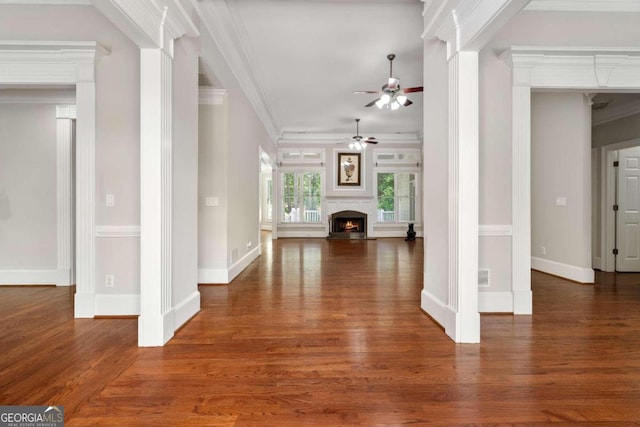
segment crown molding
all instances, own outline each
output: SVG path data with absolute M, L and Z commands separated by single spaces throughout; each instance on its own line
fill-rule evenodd
M 268 100 L 255 68 L 252 63 L 248 54 L 248 44 L 246 35 L 239 27 L 228 2 L 224 0 L 216 0 L 202 3 L 195 0 L 191 0 L 194 7 L 201 19 L 202 23 L 214 41 L 237 82 L 244 92 L 273 141 L 277 141 L 279 132 L 279 123 L 272 107 Z
M 140 48 L 159 48 L 165 50 L 172 58 L 173 54 L 173 40 L 185 36 L 195 37 L 199 35 L 199 31 L 178 0 L 140 0 L 136 1 L 126 0 L 93 0 L 93 5 Z
M 581 12 L 640 12 L 640 1 L 636 0 L 532 0 L 525 8 L 526 11 L 558 11 Z
M 608 107 L 605 109 L 593 112 L 592 126 L 596 126 L 600 125 L 637 114 L 640 114 L 640 99 L 632 102 Z
M 225 89 L 221 89 L 210 87 L 199 87 L 199 105 L 222 105 L 224 101 L 224 97 L 227 91 Z
M 438 4 L 438 8 L 431 8 L 431 3 L 425 5 L 425 15 L 430 15 L 425 21 L 425 29 L 422 36 L 428 38 L 435 37 L 447 43 L 448 59 L 460 51 L 479 51 L 502 27 L 508 21 L 525 7 L 529 0 L 497 0 L 489 2 L 480 0 L 447 0 Z M 436 9 L 430 14 L 429 9 Z

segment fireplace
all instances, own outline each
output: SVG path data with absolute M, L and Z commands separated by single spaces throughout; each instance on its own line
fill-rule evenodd
M 367 214 L 356 211 L 345 210 L 330 215 L 329 222 L 329 226 L 330 228 L 328 238 L 339 239 L 367 239 Z

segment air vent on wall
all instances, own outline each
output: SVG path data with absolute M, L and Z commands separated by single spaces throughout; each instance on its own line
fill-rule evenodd
M 480 269 L 478 273 L 478 286 L 481 287 L 489 287 L 489 270 L 487 269 Z

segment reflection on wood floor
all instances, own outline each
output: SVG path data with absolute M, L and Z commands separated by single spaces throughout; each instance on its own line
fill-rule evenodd
M 423 241 L 385 240 L 263 239 L 263 255 L 229 285 L 201 285 L 202 309 L 164 348 L 137 348 L 137 319 L 73 319 L 73 297 L 70 288 L 38 287 L 0 287 L 0 405 L 64 405 L 67 426 L 232 426 L 332 426 L 496 424 L 505 425 L 628 425 L 640 420 L 640 274 L 597 274 L 597 285 L 581 285 L 533 271 L 534 316 L 482 315 L 482 343 L 478 345 L 455 345 L 420 308 L 423 258 Z

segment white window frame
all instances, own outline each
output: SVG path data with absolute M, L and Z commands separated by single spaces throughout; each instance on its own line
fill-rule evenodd
M 407 224 L 411 223 L 418 224 L 422 223 L 422 209 L 421 170 L 415 167 L 411 168 L 399 168 L 377 167 L 374 172 L 375 198 L 375 203 L 376 215 L 375 219 L 377 225 L 390 225 Z M 398 196 L 399 198 L 397 186 L 398 184 L 397 174 L 415 174 L 415 218 L 412 220 L 399 220 L 397 213 L 397 208 L 399 205 Z M 394 174 L 394 205 L 396 208 L 394 216 L 394 221 L 379 221 L 377 205 L 378 206 L 378 174 Z
M 278 211 L 278 224 L 295 225 L 320 225 L 324 226 L 323 213 L 326 211 L 325 206 L 325 196 L 326 186 L 324 169 L 315 167 L 313 168 L 280 168 L 278 172 L 279 173 L 278 182 L 279 180 L 278 201 L 279 208 Z M 320 175 L 321 186 L 320 187 L 320 201 L 319 218 L 317 222 L 297 221 L 285 221 L 284 214 L 284 186 L 285 184 L 284 175 L 290 173 L 302 175 L 310 173 L 316 173 Z

